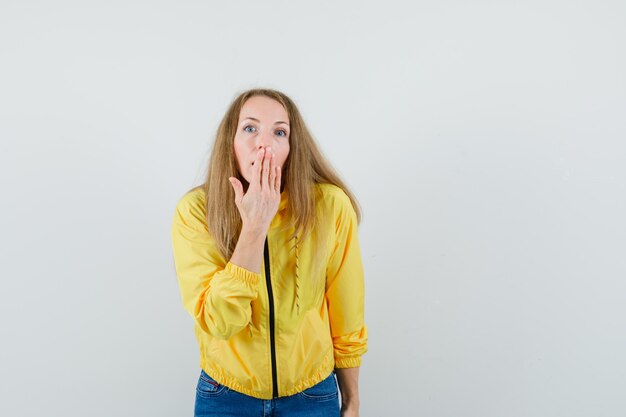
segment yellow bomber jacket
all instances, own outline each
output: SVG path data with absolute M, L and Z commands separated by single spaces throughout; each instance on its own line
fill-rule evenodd
M 364 275 L 359 243 L 356 213 L 347 194 L 340 187 L 330 184 L 315 184 L 318 195 L 316 206 L 318 219 L 326 219 L 321 224 L 328 251 L 321 268 L 317 273 L 325 276 L 313 276 L 312 259 L 315 246 L 310 233 L 304 241 L 287 240 L 294 229 L 278 230 L 286 219 L 288 191 L 282 192 L 278 211 L 271 224 L 267 235 L 261 272 L 255 273 L 225 260 L 219 252 L 207 230 L 204 203 L 204 190 L 200 187 L 188 192 L 177 202 L 172 225 L 172 240 L 175 268 L 183 305 L 194 321 L 194 331 L 200 349 L 200 367 L 218 382 L 239 392 L 262 399 L 292 395 L 313 386 L 329 375 L 335 368 L 360 367 L 362 355 L 367 351 L 368 330 L 364 322 Z

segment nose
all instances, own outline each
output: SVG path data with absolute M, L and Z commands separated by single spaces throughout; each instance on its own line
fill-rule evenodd
M 257 140 L 256 146 L 257 150 L 259 150 L 263 148 L 266 148 L 272 144 L 272 140 L 271 133 L 270 133 L 262 131 L 256 136 L 256 142 Z

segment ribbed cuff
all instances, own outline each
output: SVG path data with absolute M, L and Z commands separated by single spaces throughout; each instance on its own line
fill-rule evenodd
M 357 356 L 355 357 L 351 357 L 339 359 L 335 359 L 335 368 L 346 368 L 359 367 L 361 364 L 361 360 L 362 360 L 361 356 Z
M 237 265 L 236 265 L 229 261 L 225 267 L 225 271 L 233 275 L 234 277 L 239 279 L 248 284 L 255 286 L 257 285 L 260 278 L 261 273 L 255 273 Z

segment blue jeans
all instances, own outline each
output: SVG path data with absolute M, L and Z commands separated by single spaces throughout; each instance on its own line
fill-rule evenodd
M 194 417 L 208 416 L 267 417 L 282 417 L 286 416 L 301 417 L 340 417 L 340 410 L 338 388 L 334 370 L 328 377 L 317 384 L 294 395 L 267 400 L 260 399 L 244 394 L 218 383 L 202 369 L 197 384 Z

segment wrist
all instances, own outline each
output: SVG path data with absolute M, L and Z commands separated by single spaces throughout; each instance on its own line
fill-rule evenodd
M 344 409 L 353 409 L 358 410 L 360 403 L 359 398 L 357 397 L 352 397 L 346 398 L 342 395 L 341 402 L 341 408 Z
M 241 232 L 241 236 L 250 241 L 264 241 L 267 233 L 267 228 L 260 227 L 254 226 L 250 226 L 243 224 Z

